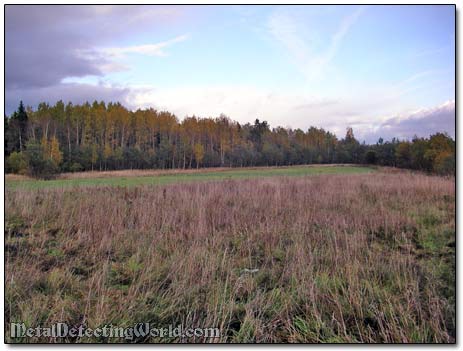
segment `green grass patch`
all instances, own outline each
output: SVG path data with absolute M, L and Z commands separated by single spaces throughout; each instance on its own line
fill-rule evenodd
M 176 183 L 203 181 L 216 181 L 232 179 L 245 179 L 278 176 L 304 176 L 330 174 L 345 174 L 366 173 L 373 172 L 373 168 L 357 166 L 296 166 L 292 167 L 273 167 L 269 168 L 239 169 L 233 168 L 229 170 L 213 171 L 203 171 L 191 173 L 185 173 L 158 175 L 154 176 L 120 177 L 96 178 L 65 179 L 45 180 L 10 180 L 6 181 L 7 188 L 19 188 L 38 189 L 47 188 L 101 186 L 115 186 L 126 187 L 144 185 L 162 185 Z

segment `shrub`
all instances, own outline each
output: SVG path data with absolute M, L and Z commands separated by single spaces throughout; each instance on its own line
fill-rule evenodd
M 32 177 L 44 179 L 52 179 L 59 172 L 59 168 L 52 159 L 44 157 L 44 152 L 42 147 L 39 143 L 35 142 L 29 142 L 26 146 L 25 156 L 27 163 L 27 174 Z
M 434 164 L 433 168 L 436 173 L 442 175 L 448 175 L 455 174 L 456 165 L 455 164 L 455 155 L 450 153 L 442 152 L 436 156 L 434 160 Z
M 71 163 L 73 164 L 71 165 L 69 170 L 72 172 L 78 172 L 83 171 L 84 168 L 83 167 L 80 163 L 74 162 L 75 163 Z
M 27 161 L 23 153 L 19 152 L 12 152 L 6 161 L 6 172 L 10 173 L 21 174 L 23 175 L 27 173 L 27 168 L 28 166 Z
M 366 152 L 365 157 L 365 162 L 368 164 L 375 164 L 377 159 L 376 152 L 372 150 L 370 150 Z

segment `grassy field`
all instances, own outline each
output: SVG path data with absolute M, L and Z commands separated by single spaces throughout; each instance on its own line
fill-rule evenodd
M 185 327 L 218 327 L 222 331 L 219 339 L 188 339 L 196 342 L 455 342 L 455 179 L 404 172 L 391 173 L 380 170 L 370 174 L 368 169 L 343 167 L 320 168 L 296 167 L 271 170 L 267 173 L 235 170 L 207 175 L 202 171 L 191 176 L 181 175 L 180 180 L 225 180 L 168 184 L 144 176 L 117 181 L 110 177 L 87 180 L 92 187 L 67 187 L 62 184 L 82 185 L 71 179 L 56 180 L 57 187 L 29 186 L 7 186 L 5 204 L 6 211 L 5 252 L 6 265 L 5 320 L 6 340 L 12 342 L 36 342 L 50 339 L 10 339 L 8 322 L 23 322 L 31 326 L 65 322 L 73 326 L 130 326 L 139 322 L 148 322 L 160 327 L 181 324 Z M 135 338 L 134 342 L 178 342 L 182 339 Z M 69 342 L 120 342 L 120 339 L 65 339 Z M 308 177 L 261 177 L 268 174 L 312 175 Z M 100 185 L 135 185 L 129 188 Z M 180 176 L 168 175 L 171 182 Z
M 206 170 L 190 170 L 184 171 L 180 170 L 168 171 L 132 171 L 96 172 L 91 172 L 75 174 L 65 174 L 54 180 L 36 180 L 23 177 L 7 176 L 6 183 L 7 187 L 11 188 L 22 187 L 30 189 L 70 187 L 81 186 L 121 186 L 123 187 L 145 185 L 163 185 L 182 182 L 213 181 L 231 179 L 246 179 L 259 177 L 286 176 L 303 176 L 327 174 L 340 174 L 367 173 L 373 170 L 367 167 L 349 166 L 328 166 L 306 166 L 255 168 L 225 168 Z

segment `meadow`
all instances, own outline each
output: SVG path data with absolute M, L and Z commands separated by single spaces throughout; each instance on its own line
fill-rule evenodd
M 181 324 L 187 327 L 218 327 L 222 331 L 219 339 L 192 338 L 188 340 L 149 338 L 135 339 L 134 342 L 307 342 L 311 343 L 404 342 L 450 343 L 455 341 L 455 179 L 402 171 L 395 172 L 356 167 L 295 167 L 289 168 L 201 171 L 188 173 L 118 177 L 106 173 L 98 178 L 81 176 L 45 181 L 7 179 L 5 238 L 5 331 L 9 330 L 9 323 L 21 321 L 29 325 L 45 325 L 57 322 L 94 327 L 106 325 L 129 326 L 139 322 L 149 322 L 160 327 Z M 124 342 L 119 339 L 64 339 L 68 342 Z M 6 333 L 7 342 L 36 342 L 50 339 L 12 339 Z
M 177 183 L 204 181 L 214 181 L 230 179 L 242 179 L 257 178 L 277 176 L 306 176 L 326 174 L 339 174 L 368 173 L 372 171 L 372 168 L 359 166 L 345 165 L 312 165 L 309 166 L 275 167 L 233 168 L 216 168 L 196 170 L 129 170 L 116 171 L 65 173 L 60 175 L 57 179 L 51 180 L 41 180 L 25 177 L 13 175 L 7 175 L 6 182 L 7 186 L 11 188 L 21 187 L 31 189 L 69 187 L 96 186 L 117 186 L 124 187 L 144 185 L 163 185 Z

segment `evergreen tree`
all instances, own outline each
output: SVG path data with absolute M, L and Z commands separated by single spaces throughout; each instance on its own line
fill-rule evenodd
M 7 154 L 13 152 L 22 151 L 27 141 L 27 137 L 28 117 L 24 106 L 21 100 L 18 108 L 7 122 L 5 119 L 5 149 Z

